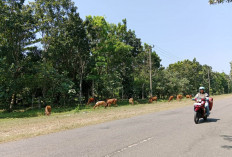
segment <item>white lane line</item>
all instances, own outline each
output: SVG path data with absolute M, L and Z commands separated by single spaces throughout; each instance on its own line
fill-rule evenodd
M 132 148 L 144 143 L 149 141 L 153 139 L 155 137 L 150 137 L 146 139 L 145 139 L 131 145 L 125 147 L 121 149 L 109 154 L 103 157 L 110 157 L 116 155 L 114 154 L 120 153 L 130 148 Z

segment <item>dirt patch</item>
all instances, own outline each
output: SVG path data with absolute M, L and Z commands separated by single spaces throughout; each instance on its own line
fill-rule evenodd
M 84 110 L 76 114 L 75 111 L 72 111 L 64 113 L 57 113 L 50 116 L 44 116 L 29 118 L 23 118 L 1 119 L 0 122 L 0 143 L 18 140 L 26 138 L 33 137 L 40 135 L 43 135 L 56 132 L 70 129 L 77 128 L 89 125 L 97 124 L 109 121 L 127 118 L 139 115 L 167 110 L 171 109 L 180 108 L 186 106 L 192 105 L 194 103 L 189 99 L 185 99 L 179 102 L 178 101 L 166 102 L 160 102 L 151 104 L 137 105 L 131 106 L 133 105 L 117 107 L 106 108 L 108 109 L 101 108 L 93 110 L 94 109 L 88 110 Z M 213 96 L 214 100 L 218 100 L 227 98 L 232 97 L 232 95 L 223 95 L 221 96 Z

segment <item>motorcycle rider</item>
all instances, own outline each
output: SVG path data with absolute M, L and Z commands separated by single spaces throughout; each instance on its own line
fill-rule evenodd
M 206 92 L 205 94 L 205 87 L 201 87 L 199 88 L 199 92 L 200 93 L 196 94 L 195 99 L 197 98 L 198 99 L 204 99 L 202 98 L 206 99 L 205 108 L 206 108 L 207 116 L 211 115 L 210 114 L 209 107 L 209 96 Z

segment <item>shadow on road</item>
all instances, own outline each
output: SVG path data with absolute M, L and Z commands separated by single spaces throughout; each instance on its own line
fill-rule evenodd
M 221 135 L 222 138 L 223 136 L 224 140 L 232 142 L 232 136 L 225 135 Z
M 206 121 L 202 119 L 201 118 L 200 123 L 211 123 L 219 121 L 221 119 L 212 118 L 208 118 L 207 121 Z
M 230 150 L 232 149 L 232 146 L 231 146 L 226 145 L 222 146 L 222 148 Z
M 212 118 L 208 118 L 206 122 L 207 123 L 216 122 L 220 120 L 221 119 Z
M 226 135 L 222 135 L 220 136 L 224 138 L 224 140 L 231 142 L 232 142 L 232 136 Z M 232 149 L 232 146 L 226 145 L 220 147 L 222 147 L 222 148 L 230 150 Z

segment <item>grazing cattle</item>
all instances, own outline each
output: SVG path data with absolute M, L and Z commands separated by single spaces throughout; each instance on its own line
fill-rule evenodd
M 95 109 L 96 107 L 103 106 L 106 108 L 107 107 L 107 103 L 104 101 L 98 101 L 93 108 Z
M 177 95 L 177 100 L 181 101 L 180 100 L 184 97 L 181 95 Z
M 174 97 L 175 96 L 170 96 L 168 102 L 172 101 Z
M 51 113 L 51 106 L 48 106 L 48 104 L 45 108 L 45 115 L 49 116 Z
M 107 105 L 109 108 L 111 104 L 115 104 L 113 105 L 117 106 L 117 99 L 108 99 L 107 101 Z
M 153 103 L 151 102 L 155 101 L 157 102 L 157 98 L 158 100 L 157 96 L 153 97 L 150 97 L 149 99 L 149 103 Z
M 186 98 L 190 98 L 191 100 L 192 96 L 193 95 L 186 95 Z
M 130 98 L 129 100 L 129 104 L 130 104 L 134 105 L 134 101 L 133 98 Z
M 87 104 L 88 106 L 91 102 L 92 103 L 96 100 L 93 98 L 89 98 Z

